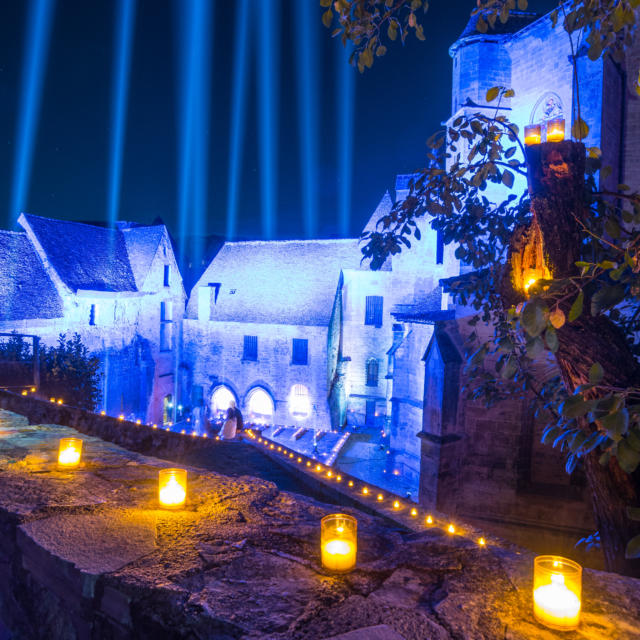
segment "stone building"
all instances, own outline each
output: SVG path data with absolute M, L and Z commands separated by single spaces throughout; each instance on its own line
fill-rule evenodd
M 38 336 L 43 344 L 54 345 L 60 334 L 72 335 L 78 333 L 89 350 L 101 358 L 103 375 L 102 408 L 112 415 L 122 415 L 150 422 L 171 421 L 170 410 L 173 403 L 181 323 L 186 296 L 165 225 L 139 226 L 121 222 L 116 229 L 22 214 L 19 219 L 22 232 L 0 231 L 0 332 L 14 332 Z

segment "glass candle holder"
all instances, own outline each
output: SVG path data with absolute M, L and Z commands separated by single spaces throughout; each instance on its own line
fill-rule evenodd
M 582 567 L 577 563 L 569 559 L 558 556 L 544 555 L 535 558 L 534 563 L 533 597 L 534 605 L 534 615 L 539 622 L 548 627 L 559 630 L 569 630 L 574 629 L 578 626 L 581 606 L 582 575 Z
M 331 514 L 323 518 L 321 522 L 321 556 L 322 566 L 329 571 L 339 573 L 345 573 L 350 571 L 355 567 L 357 550 L 357 520 L 352 516 L 345 514 Z
M 58 464 L 63 467 L 68 468 L 77 467 L 81 461 L 82 445 L 83 441 L 81 439 L 73 437 L 66 438 L 62 438 L 59 443 Z
M 564 140 L 565 136 L 565 120 L 561 118 L 550 120 L 547 123 L 547 131 L 546 138 L 547 142 L 559 142 Z
M 541 143 L 541 125 L 537 124 L 533 125 L 526 125 L 524 129 L 525 137 L 525 145 L 528 146 Z
M 183 469 L 173 468 L 168 469 L 159 470 L 159 500 L 160 506 L 167 508 L 179 508 L 184 506 L 186 500 L 187 484 L 187 471 Z

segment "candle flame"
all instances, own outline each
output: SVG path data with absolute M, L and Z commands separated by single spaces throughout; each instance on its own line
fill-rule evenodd
M 174 476 L 171 476 L 168 482 L 160 489 L 159 493 L 160 503 L 166 506 L 177 506 L 183 504 L 186 498 L 186 490 L 179 484 Z
M 74 446 L 70 445 L 64 449 L 59 452 L 58 462 L 63 465 L 78 465 L 80 458 L 80 453 Z

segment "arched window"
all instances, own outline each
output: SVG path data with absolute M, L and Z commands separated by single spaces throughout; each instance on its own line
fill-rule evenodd
M 256 387 L 249 391 L 247 398 L 247 404 L 250 420 L 260 423 L 266 423 L 272 420 L 274 415 L 274 401 L 270 394 L 264 389 L 260 387 Z
M 236 401 L 235 395 L 230 388 L 224 385 L 220 385 L 214 389 L 211 398 L 211 411 L 213 416 L 220 416 L 220 414 L 226 414 L 231 401 Z
M 290 413 L 294 416 L 300 418 L 305 418 L 309 416 L 311 412 L 311 402 L 308 388 L 305 385 L 297 384 L 292 387 L 289 398 L 289 403 Z
M 366 368 L 366 386 L 378 386 L 379 366 L 378 360 L 374 358 L 367 359 Z

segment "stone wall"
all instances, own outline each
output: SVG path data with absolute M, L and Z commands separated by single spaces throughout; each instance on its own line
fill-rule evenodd
M 485 548 L 462 536 L 447 534 L 437 527 L 411 534 L 357 510 L 348 510 L 358 518 L 358 561 L 356 571 L 341 577 L 326 573 L 319 563 L 319 519 L 336 508 L 279 490 L 272 483 L 246 477 L 234 479 L 188 467 L 188 499 L 184 509 L 168 512 L 157 507 L 157 474 L 163 463 L 87 437 L 82 467 L 73 471 L 61 471 L 55 463 L 58 439 L 75 431 L 53 425 L 30 427 L 24 419 L 0 414 L 0 619 L 15 637 L 30 640 L 175 639 L 322 640 L 355 630 L 359 639 L 379 637 L 370 627 L 385 624 L 386 638 L 410 640 L 508 639 L 515 640 L 570 638 L 577 640 L 632 640 L 640 627 L 640 581 L 588 570 L 584 573 L 583 620 L 578 631 L 569 635 L 542 628 L 533 620 L 531 592 L 532 554 L 491 543 Z
M 17 413 L 27 418 L 31 424 L 60 424 L 72 427 L 82 433 L 100 438 L 139 453 L 175 459 L 190 451 L 217 447 L 215 441 L 198 437 L 190 437 L 146 425 L 101 415 L 73 407 L 57 404 L 32 396 L 26 397 L 9 392 L 0 390 L 0 408 Z
M 596 531 L 584 478 L 579 471 L 566 475 L 562 451 L 540 443 L 544 423 L 534 419 L 528 402 L 517 398 L 505 400 L 490 408 L 468 398 L 465 389 L 468 381 L 460 367 L 464 338 L 471 329 L 463 319 L 438 326 L 435 335 L 445 333 L 447 340 L 440 343 L 434 338 L 426 357 L 424 424 L 422 436 L 420 503 L 461 517 L 541 553 L 562 553 L 577 557 L 593 566 L 602 566 L 601 554 L 575 548 L 576 541 Z M 476 324 L 475 331 L 487 329 Z
M 327 399 L 327 328 L 320 326 L 275 325 L 252 323 L 208 321 L 185 319 L 184 324 L 184 347 L 183 358 L 188 368 L 185 372 L 186 388 L 201 387 L 205 404 L 210 402 L 213 391 L 220 385 L 227 386 L 234 394 L 241 409 L 250 418 L 246 399 L 253 388 L 260 387 L 266 390 L 274 402 L 275 407 L 274 424 L 297 424 L 313 428 L 329 428 L 330 420 Z M 311 414 L 306 418 L 292 415 L 290 409 L 290 395 L 294 385 L 304 385 L 309 391 Z M 308 365 L 292 364 L 292 342 L 294 338 L 306 339 L 308 343 Z M 257 336 L 258 344 L 257 362 L 243 359 L 244 335 Z

